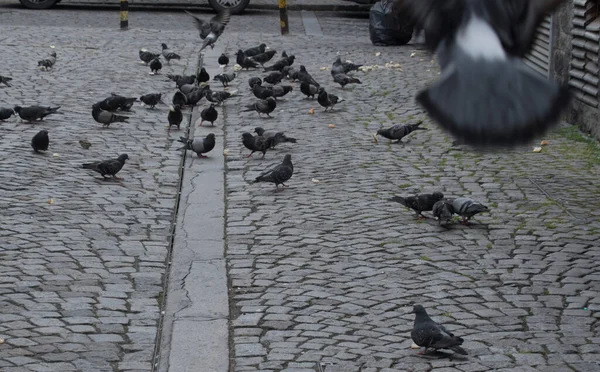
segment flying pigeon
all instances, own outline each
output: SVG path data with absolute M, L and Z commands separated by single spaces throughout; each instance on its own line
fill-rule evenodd
M 162 56 L 164 57 L 168 64 L 170 64 L 170 60 L 180 60 L 181 58 L 179 55 L 173 52 L 171 52 L 167 45 L 168 44 L 162 43 Z
M 195 27 L 199 30 L 200 38 L 204 41 L 200 51 L 209 46 L 214 49 L 214 44 L 223 32 L 230 19 L 230 13 L 228 8 L 224 8 L 221 12 L 209 20 L 203 20 L 186 11 L 186 13 L 193 17 L 195 22 Z
M 472 199 L 464 197 L 455 198 L 452 202 L 452 206 L 454 213 L 462 217 L 461 223 L 468 224 L 469 219 L 478 213 L 485 212 L 489 211 L 489 208 L 478 202 L 472 200 Z
M 463 355 L 468 355 L 466 351 L 460 346 L 464 341 L 463 339 L 454 335 L 441 325 L 433 321 L 428 315 L 422 305 L 415 305 L 413 312 L 416 314 L 413 329 L 411 332 L 411 337 L 415 344 L 426 349 L 422 352 L 423 354 L 429 349 L 448 349 Z
M 152 61 L 157 58 L 159 58 L 160 54 L 150 52 L 145 49 L 141 49 L 139 52 L 139 57 L 146 65 Z
M 168 116 L 167 114 L 167 118 L 169 125 L 169 131 L 172 126 L 176 126 L 179 131 L 181 123 L 183 120 L 183 113 L 182 113 L 179 105 L 173 105 L 175 106 L 170 106 Z
M 160 58 L 156 57 L 158 58 L 156 58 L 150 62 L 150 65 L 151 73 L 156 74 L 160 73 L 159 72 L 162 68 L 162 63 L 160 62 Z
M 38 67 L 44 68 L 46 70 L 53 68 L 54 64 L 55 64 L 57 55 L 56 54 L 55 52 L 52 52 L 48 58 L 38 61 Z
M 402 138 L 417 130 L 429 130 L 426 128 L 421 128 L 422 121 L 417 121 L 419 122 L 408 124 L 398 124 L 386 129 L 379 129 L 376 134 L 393 141 L 395 140 L 399 143 L 401 143 Z
M 160 93 L 150 93 L 152 94 L 147 94 L 140 97 L 140 101 L 149 106 L 153 108 L 159 103 L 163 103 L 161 99 L 162 94 Z
M 433 205 L 432 212 L 433 216 L 437 219 L 440 225 L 446 224 L 451 220 L 453 213 L 452 201 L 444 199 L 439 201 L 438 201 Z
M 0 121 L 3 121 L 10 118 L 11 116 L 15 114 L 14 110 L 10 108 L 4 108 L 0 107 Z
M 215 104 L 211 104 L 208 108 L 203 109 L 201 112 L 201 121 L 200 126 L 202 126 L 203 122 L 207 121 L 211 122 L 211 126 L 214 126 L 214 121 L 216 121 L 218 117 L 218 112 L 215 108 Z
M 246 132 L 242 134 L 242 142 L 244 146 L 248 149 L 252 151 L 247 157 L 252 157 L 254 152 L 259 151 L 263 154 L 262 158 L 264 158 L 268 149 L 272 147 L 274 140 L 273 138 L 267 138 L 260 136 L 252 136 L 252 134 Z
M 323 107 L 325 107 L 326 112 L 329 108 L 332 112 L 334 107 L 338 102 L 341 102 L 341 99 L 337 96 L 336 95 L 327 93 L 323 87 L 319 87 L 318 90 L 318 95 L 317 99 L 319 104 Z
M 300 89 L 303 94 L 308 98 L 314 98 L 314 95 L 318 94 L 319 88 L 318 86 L 312 85 L 308 83 L 302 82 L 300 85 Z
M 201 138 L 197 137 L 192 140 L 184 137 L 180 137 L 178 141 L 183 143 L 186 145 L 180 149 L 192 150 L 196 153 L 198 157 L 202 158 L 206 158 L 205 154 L 209 152 L 214 148 L 216 143 L 214 134 L 210 132 L 205 138 Z
M 279 190 L 278 185 L 281 184 L 284 188 L 288 186 L 283 183 L 291 178 L 293 174 L 293 166 L 290 154 L 286 154 L 284 158 L 283 162 L 271 168 L 266 170 L 259 175 L 252 183 L 264 182 L 275 183 L 277 192 Z
M 0 75 L 0 85 L 4 84 L 5 85 L 9 87 L 11 87 L 12 86 L 8 83 L 12 80 L 14 80 L 10 77 L 7 77 Z
M 391 199 L 390 200 L 401 204 L 406 207 L 415 211 L 417 217 L 422 218 L 427 218 L 421 214 L 425 211 L 432 211 L 434 204 L 438 201 L 443 199 L 444 195 L 440 192 L 435 192 L 432 194 L 422 194 L 414 196 L 406 197 L 402 197 L 396 196 Z
M 276 107 L 276 101 L 274 97 L 269 97 L 264 100 L 260 100 L 250 105 L 245 106 L 244 112 L 253 111 L 257 111 L 258 115 L 265 114 L 270 117 L 270 113 L 274 111 Z
M 16 112 L 23 121 L 32 122 L 38 120 L 43 120 L 47 116 L 56 113 L 61 106 L 55 107 L 33 106 L 26 107 L 16 106 L 14 108 L 14 112 Z
M 229 63 L 229 57 L 224 53 L 222 53 L 218 60 L 219 65 L 222 65 L 227 66 Z
M 95 121 L 104 125 L 102 126 L 106 128 L 112 123 L 119 122 L 127 123 L 129 118 L 125 116 L 117 115 L 109 111 L 103 111 L 97 103 L 92 106 L 92 115 Z
M 215 76 L 214 76 L 213 80 L 217 80 L 221 82 L 223 86 L 224 87 L 228 86 L 230 82 L 234 80 L 236 78 L 237 74 L 235 73 L 223 73 Z
M 283 131 L 266 131 L 261 127 L 256 127 L 254 131 L 257 135 L 268 138 L 273 138 L 274 140 L 271 147 L 273 150 L 278 143 L 288 142 L 293 143 L 297 143 L 297 140 L 295 138 L 287 137 Z
M 83 164 L 82 168 L 86 169 L 90 169 L 101 174 L 104 179 L 106 179 L 106 176 L 111 176 L 115 179 L 121 180 L 123 179 L 115 176 L 121 170 L 124 165 L 126 160 L 129 159 L 128 154 L 121 154 L 118 158 L 90 163 Z
M 33 149 L 36 153 L 42 151 L 47 151 L 49 146 L 49 142 L 48 131 L 46 130 L 41 130 L 32 138 L 31 145 Z
M 242 52 L 248 57 L 251 57 L 261 53 L 264 53 L 266 50 L 266 44 L 262 43 L 257 47 L 250 48 Z
M 402 2 L 415 19 L 418 28 L 424 28 L 428 47 L 436 53 L 441 67 L 441 77 L 437 82 L 417 95 L 417 100 L 426 110 L 430 116 L 455 137 L 470 145 L 481 146 L 508 146 L 526 143 L 556 124 L 562 111 L 569 103 L 571 95 L 567 87 L 548 80 L 524 64 L 523 57 L 531 50 L 535 40 L 537 28 L 547 14 L 557 8 L 564 0 L 491 0 L 481 1 L 459 0 L 406 0 Z

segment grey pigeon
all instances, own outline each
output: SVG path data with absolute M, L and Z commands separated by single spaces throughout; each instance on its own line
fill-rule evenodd
M 273 97 L 277 98 L 282 97 L 293 91 L 293 87 L 288 85 L 284 86 L 280 85 L 275 85 L 268 88 L 269 89 L 273 92 Z
M 140 97 L 140 101 L 149 106 L 153 109 L 157 104 L 162 103 L 163 103 L 161 99 L 162 95 L 161 93 L 149 93 L 151 94 L 147 94 Z
M 210 89 L 209 85 L 204 87 L 200 89 L 197 89 L 185 95 L 187 100 L 187 105 L 191 106 L 195 106 L 203 97 L 204 99 L 206 92 Z
M 343 89 L 346 85 L 351 84 L 362 84 L 362 83 L 359 79 L 355 78 L 349 76 L 344 73 L 341 73 L 333 75 L 333 78 L 334 82 L 338 83 Z
M 117 115 L 109 111 L 103 111 L 97 103 L 92 106 L 92 115 L 95 121 L 99 123 L 103 124 L 103 127 L 109 127 L 110 123 L 120 122 L 127 123 L 129 118 L 125 116 Z
M 259 175 L 252 183 L 265 182 L 274 183 L 276 186 L 276 190 L 279 191 L 278 185 L 280 184 L 284 187 L 287 187 L 284 182 L 288 181 L 292 177 L 293 173 L 293 166 L 290 154 L 286 154 L 284 158 L 283 162 L 271 168 L 266 170 Z
M 201 158 L 207 158 L 203 154 L 207 153 L 214 149 L 216 143 L 214 134 L 210 133 L 204 138 L 197 137 L 192 140 L 182 137 L 178 140 L 186 145 L 180 149 L 185 149 L 193 151 Z
M 219 65 L 222 65 L 227 66 L 229 63 L 229 57 L 224 53 L 222 53 L 218 60 Z
M 261 127 L 256 127 L 254 132 L 260 136 L 268 138 L 273 138 L 273 142 L 271 147 L 273 150 L 277 144 L 287 142 L 293 143 L 297 143 L 297 140 L 294 138 L 286 136 L 283 131 L 266 131 Z
M 34 151 L 37 152 L 43 151 L 47 151 L 49 146 L 49 142 L 48 131 L 46 130 L 41 130 L 32 138 L 31 145 Z
M 547 14 L 557 8 L 565 0 L 490 0 L 482 1 L 460 0 L 404 0 L 398 2 L 402 11 L 408 11 L 416 22 L 417 28 L 424 28 L 427 46 L 437 55 L 441 69 L 440 79 L 417 95 L 417 100 L 434 120 L 455 137 L 469 145 L 482 146 L 511 146 L 527 143 L 559 122 L 560 114 L 569 104 L 571 97 L 568 87 L 548 80 L 526 65 L 523 59 L 531 50 L 535 42 L 537 29 Z
M 187 95 L 192 92 L 200 89 L 196 84 L 187 84 L 179 86 L 179 90 L 184 94 Z
M 5 85 L 9 87 L 11 87 L 12 86 L 8 83 L 12 80 L 14 80 L 10 77 L 8 77 L 0 75 L 0 85 L 4 84 Z
M 160 54 L 150 52 L 145 49 L 141 49 L 140 51 L 139 49 L 139 57 L 146 65 L 152 61 L 157 58 L 159 58 Z
M 167 118 L 169 126 L 169 131 L 172 126 L 176 126 L 179 131 L 181 124 L 183 120 L 183 113 L 182 113 L 179 105 L 173 105 L 175 106 L 170 106 L 169 111 Z
M 349 62 L 343 62 L 341 61 L 341 57 L 338 56 L 334 62 L 332 66 L 331 71 L 332 76 L 341 73 L 346 74 L 352 71 L 357 71 L 364 65 L 359 65 Z
M 293 81 L 297 80 L 297 75 L 299 72 L 299 70 L 292 66 L 285 66 L 281 71 L 284 75 L 286 77 L 290 80 Z
M 302 82 L 300 85 L 300 89 L 303 94 L 308 98 L 314 98 L 314 95 L 318 94 L 319 89 L 320 88 L 316 86 L 308 83 Z
M 246 157 L 252 157 L 254 152 L 259 151 L 263 154 L 262 158 L 264 158 L 268 149 L 272 147 L 274 140 L 273 138 L 268 138 L 260 136 L 252 136 L 252 134 L 246 132 L 242 134 L 242 142 L 245 147 L 252 152 Z
M 440 192 L 435 192 L 432 194 L 422 194 L 414 196 L 407 197 L 403 197 L 395 196 L 389 200 L 399 203 L 408 208 L 414 210 L 419 218 L 427 218 L 421 214 L 425 211 L 432 211 L 434 204 L 444 198 L 444 195 Z
M 428 315 L 423 306 L 419 305 L 414 306 L 415 319 L 413 329 L 411 332 L 411 337 L 414 343 L 426 349 L 421 353 L 427 352 L 427 349 L 448 349 L 463 355 L 468 355 L 466 351 L 460 346 L 464 341 L 463 339 L 454 335 L 441 325 L 433 321 Z
M 191 75 L 183 76 L 179 75 L 167 74 L 166 76 L 171 80 L 177 83 L 178 88 L 180 85 L 189 84 L 194 84 L 196 81 L 196 75 Z
M 403 138 L 416 130 L 427 130 L 427 128 L 421 128 L 422 121 L 417 121 L 419 122 L 408 124 L 398 124 L 386 129 L 379 129 L 376 134 L 391 140 L 396 140 L 399 144 Z
M 455 198 L 452 202 L 452 206 L 454 213 L 462 217 L 461 223 L 466 224 L 468 223 L 468 220 L 478 213 L 485 212 L 489 211 L 489 208 L 486 206 L 469 198 L 464 197 Z
M 38 67 L 45 68 L 43 69 L 47 70 L 53 67 L 56 61 L 56 56 L 57 56 L 55 52 L 52 52 L 48 58 L 38 61 Z
M 156 58 L 150 62 L 150 68 L 152 73 L 157 75 L 162 68 L 162 63 L 161 63 L 159 58 Z
M 101 174 L 104 179 L 106 179 L 106 176 L 111 176 L 115 179 L 123 180 L 115 175 L 124 167 L 125 161 L 129 158 L 127 154 L 121 154 L 118 158 L 90 163 L 83 164 L 81 168 L 92 170 Z
M 454 211 L 453 213 L 452 201 L 444 199 L 439 201 L 438 201 L 433 205 L 432 212 L 433 216 L 437 219 L 439 224 L 441 225 L 449 223 L 452 218 Z
M 213 91 L 209 89 L 207 89 L 205 95 L 208 101 L 212 103 L 219 104 L 223 103 L 228 98 L 232 97 L 232 94 L 228 92 L 222 91 Z
M 208 46 L 214 49 L 214 44 L 223 32 L 230 19 L 230 13 L 228 8 L 224 8 L 222 11 L 208 21 L 199 18 L 187 11 L 185 12 L 194 18 L 195 26 L 199 31 L 200 37 L 204 42 L 200 50 L 201 51 Z
M 11 116 L 15 114 L 14 110 L 10 108 L 4 108 L 0 107 L 0 121 L 3 121 L 10 118 Z
M 325 107 L 325 111 L 329 110 L 332 111 L 334 107 L 337 103 L 342 101 L 339 97 L 333 94 L 331 94 L 327 93 L 323 87 L 319 87 L 318 90 L 318 95 L 317 99 L 319 104 L 323 107 Z
M 234 80 L 236 78 L 237 74 L 235 73 L 223 73 L 214 76 L 213 80 L 217 80 L 221 82 L 223 86 L 224 87 L 228 86 L 230 82 Z
M 266 44 L 263 43 L 256 47 L 250 48 L 242 52 L 247 56 L 250 57 L 266 52 Z
M 276 52 L 275 50 L 269 50 L 259 54 L 249 57 L 250 58 L 264 67 L 264 64 L 272 59 Z
M 26 107 L 16 106 L 14 108 L 14 112 L 16 112 L 22 120 L 30 122 L 38 120 L 43 120 L 47 116 L 56 113 L 61 106 L 55 107 L 33 106 Z
M 211 104 L 208 108 L 203 109 L 201 112 L 201 121 L 200 126 L 202 126 L 203 122 L 208 121 L 211 123 L 211 126 L 214 126 L 214 121 L 216 121 L 218 117 L 218 112 L 215 108 L 215 104 Z
M 170 60 L 180 60 L 181 58 L 179 55 L 173 52 L 171 52 L 167 45 L 168 44 L 162 43 L 162 51 L 161 53 L 162 55 L 169 64 L 170 64 Z
M 274 111 L 276 107 L 276 101 L 274 97 L 269 97 L 264 100 L 260 100 L 250 105 L 245 106 L 244 112 L 253 111 L 257 111 L 258 115 L 265 114 L 270 117 L 270 113 Z

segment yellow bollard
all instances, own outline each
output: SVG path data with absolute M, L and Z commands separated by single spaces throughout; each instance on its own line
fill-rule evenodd
M 123 29 L 127 29 L 128 27 L 128 0 L 120 0 L 120 28 Z
M 289 34 L 289 28 L 287 10 L 287 1 L 285 0 L 279 0 L 280 21 L 281 31 L 281 35 L 285 35 Z

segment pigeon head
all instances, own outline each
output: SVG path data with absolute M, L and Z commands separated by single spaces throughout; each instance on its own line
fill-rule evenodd
M 266 49 L 266 44 L 263 43 L 259 45 L 259 49 L 261 53 L 264 53 Z
M 439 192 L 435 192 L 431 195 L 433 195 L 433 199 L 437 201 L 442 200 L 444 197 L 443 193 Z
M 304 65 L 300 65 L 300 71 L 305 72 L 307 71 Z
M 238 56 L 245 55 L 244 51 L 240 49 L 239 49 L 236 54 L 236 56 Z
M 207 139 L 209 139 L 214 140 L 215 138 L 215 134 L 213 133 L 211 133 L 207 135 L 206 138 Z
M 429 317 L 426 311 L 422 305 L 414 305 L 413 309 L 413 313 L 416 314 L 416 318 L 419 319 L 428 319 Z
M 339 64 L 343 63 L 341 62 L 341 58 L 342 57 L 338 56 L 335 61 L 334 63 Z
M 127 154 L 121 154 L 120 156 L 119 154 L 118 160 L 122 163 L 124 163 L 126 159 L 127 161 L 129 158 Z
M 291 164 L 291 154 L 286 154 L 284 158 L 283 163 L 284 164 L 288 165 Z
M 386 131 L 386 129 L 382 128 L 380 129 L 376 132 L 377 135 L 381 135 L 385 133 Z
M 288 57 L 287 58 L 290 65 L 294 62 L 295 59 L 295 55 L 292 55 Z
M 264 129 L 260 127 L 256 127 L 254 130 L 255 134 L 256 133 L 260 136 L 262 136 L 264 132 Z
M 325 93 L 325 91 L 324 87 L 319 87 L 317 91 L 318 94 Z
M 162 43 L 161 45 L 163 50 L 165 49 L 169 49 L 168 48 L 166 43 Z
M 268 97 L 266 100 L 270 107 L 271 106 L 275 106 L 276 104 L 276 100 L 275 98 L 271 96 L 272 97 Z
M 57 57 L 57 56 L 56 52 L 53 52 L 49 55 L 55 58 Z
M 220 57 L 227 57 L 225 53 L 222 53 Z

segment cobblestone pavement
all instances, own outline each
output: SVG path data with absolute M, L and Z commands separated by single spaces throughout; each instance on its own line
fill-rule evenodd
M 33 124 L 20 123 L 15 117 L 0 124 L 0 172 L 2 176 L 0 203 L 0 313 L 0 371 L 151 371 L 174 206 L 181 153 L 173 150 L 175 141 L 184 131 L 166 133 L 167 107 L 159 106 L 153 110 L 134 105 L 129 124 L 116 123 L 105 130 L 91 118 L 91 105 L 113 92 L 133 97 L 153 92 L 172 93 L 172 84 L 163 74 L 191 72 L 196 66 L 198 49 L 195 32 L 136 29 L 125 32 L 103 29 L 10 26 L 14 13 L 0 13 L 0 47 L 2 51 L 2 74 L 13 77 L 13 88 L 0 88 L 0 106 L 40 104 L 61 106 L 61 114 L 49 116 L 44 122 Z M 138 51 L 142 46 L 158 52 L 161 42 L 166 42 L 183 56 L 183 60 L 164 67 L 162 76 L 150 76 L 148 67 L 139 64 Z M 118 176 L 125 177 L 123 182 L 102 181 L 97 174 L 80 168 L 81 163 L 115 157 L 120 153 L 128 153 L 130 159 Z M 30 148 L 31 137 L 42 128 L 49 131 L 50 149 L 47 155 L 35 155 Z M 47 18 L 39 12 L 22 11 L 32 22 L 43 17 L 65 25 L 71 16 L 94 18 L 93 14 L 48 12 Z M 37 70 L 37 61 L 51 53 L 51 44 L 58 55 L 56 67 L 48 72 Z M 88 151 L 79 146 L 79 139 L 87 139 L 92 145 Z M 104 18 L 104 25 L 110 25 L 111 19 Z M 103 13 L 95 15 L 101 21 Z M 170 93 L 164 99 L 170 102 Z
M 316 101 L 306 100 L 296 91 L 278 105 L 272 119 L 259 118 L 255 113 L 239 113 L 239 106 L 255 99 L 247 94 L 226 105 L 227 189 L 227 255 L 231 289 L 231 311 L 233 330 L 232 371 L 363 371 L 600 371 L 598 239 L 600 235 L 598 188 L 598 146 L 588 142 L 573 128 L 565 127 L 548 136 L 550 144 L 540 153 L 532 153 L 533 146 L 493 153 L 476 153 L 467 148 L 451 147 L 451 140 L 424 116 L 414 103 L 415 92 L 439 73 L 429 56 L 414 45 L 398 48 L 378 48 L 369 44 L 366 19 L 343 20 L 321 16 L 319 20 L 326 37 L 295 36 L 283 38 L 245 33 L 243 41 L 229 34 L 228 50 L 263 42 L 297 56 L 296 65 L 304 64 L 312 75 L 330 91 L 346 99 L 331 113 L 324 113 Z M 393 196 L 440 190 L 448 196 L 470 196 L 490 206 L 491 213 L 478 216 L 471 227 L 456 225 L 446 230 L 433 221 L 416 221 L 412 212 L 386 200 Z M 417 356 L 411 348 L 412 304 L 422 303 L 434 318 L 466 339 L 467 360 Z M 281 145 L 266 155 L 266 160 L 244 158 L 249 152 L 240 144 L 241 133 L 257 126 L 280 129 L 299 140 L 297 145 Z M 364 84 L 343 90 L 334 86 L 328 71 L 319 70 L 334 61 L 337 52 L 356 62 L 383 66 L 387 61 L 399 62 L 403 69 L 383 68 L 356 74 Z M 275 193 L 271 185 L 250 184 L 256 175 L 267 166 L 281 161 L 285 153 L 291 153 L 296 171 L 285 192 Z M 371 141 L 371 136 L 378 128 L 414 118 L 424 118 L 429 131 L 414 134 L 402 145 Z M 234 83 L 241 92 L 248 92 L 247 79 L 259 73 L 243 71 Z

